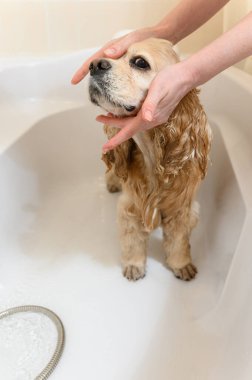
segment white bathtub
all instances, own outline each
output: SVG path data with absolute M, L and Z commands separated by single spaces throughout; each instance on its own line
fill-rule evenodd
M 129 282 L 121 275 L 119 246 L 115 221 L 117 195 L 107 193 L 103 180 L 104 166 L 100 159 L 104 138 L 101 125 L 95 122 L 95 114 L 100 111 L 88 103 L 86 83 L 74 87 L 70 85 L 71 75 L 89 52 L 44 61 L 3 65 L 0 74 L 0 147 L 1 151 L 0 162 L 1 235 L 0 246 L 0 310 L 23 304 L 39 304 L 52 309 L 61 317 L 65 325 L 67 337 L 63 358 L 51 378 L 57 380 L 81 379 L 96 380 L 246 380 L 252 378 L 252 257 L 251 253 L 252 241 L 252 148 L 252 78 L 236 69 L 230 69 L 204 86 L 202 90 L 202 99 L 215 135 L 212 153 L 212 165 L 200 192 L 201 220 L 192 237 L 192 254 L 199 271 L 197 278 L 189 283 L 179 282 L 164 264 L 160 230 L 155 231 L 150 242 L 146 277 L 136 283 Z M 0 378 L 6 380 L 20 380 L 33 379 L 45 362 L 53 347 L 54 331 L 44 320 L 24 316 L 18 320 L 13 318 L 0 323 Z

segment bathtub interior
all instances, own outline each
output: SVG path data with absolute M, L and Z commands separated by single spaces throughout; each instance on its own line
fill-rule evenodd
M 196 279 L 188 283 L 178 281 L 165 266 L 162 245 L 162 232 L 158 228 L 151 236 L 148 250 L 147 277 L 135 283 L 128 282 L 121 274 L 119 246 L 116 223 L 116 203 L 119 195 L 107 193 L 104 181 L 104 165 L 100 158 L 102 144 L 105 140 L 101 126 L 94 121 L 97 110 L 89 105 L 52 114 L 40 120 L 0 157 L 0 197 L 2 201 L 0 255 L 0 289 L 1 309 L 19 304 L 34 303 L 51 308 L 61 316 L 67 330 L 67 342 L 64 356 L 52 379 L 79 378 L 80 373 L 89 380 L 106 379 L 136 380 L 157 378 L 161 380 L 169 378 L 181 380 L 186 372 L 188 379 L 210 379 L 219 352 L 208 354 L 213 345 L 200 342 L 207 333 L 197 330 L 194 323 L 205 317 L 215 307 L 223 292 L 234 253 L 238 243 L 245 219 L 245 208 L 239 185 L 218 125 L 215 121 L 210 122 L 214 132 L 212 159 L 207 178 L 202 185 L 198 196 L 201 207 L 200 221 L 192 236 L 192 255 L 199 272 Z M 33 378 L 46 361 L 45 355 L 53 348 L 55 336 L 52 328 L 48 327 L 49 335 L 42 336 L 40 330 L 35 328 L 35 320 L 23 318 L 16 327 L 14 319 L 6 320 L 0 329 L 1 340 L 0 349 L 0 377 L 7 380 L 16 379 L 22 380 Z M 17 330 L 21 326 L 26 333 L 27 355 Z M 42 347 L 47 346 L 46 354 L 42 355 Z M 180 364 L 181 352 L 184 358 L 182 368 Z

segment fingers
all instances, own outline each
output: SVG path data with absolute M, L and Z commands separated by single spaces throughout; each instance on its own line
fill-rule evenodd
M 120 41 L 125 39 L 128 36 L 120 38 L 119 38 L 109 42 L 106 44 L 88 59 L 83 64 L 76 72 L 73 77 L 71 81 L 72 84 L 77 84 L 87 75 L 89 71 L 89 67 L 91 62 L 96 59 L 101 58 L 105 55 L 105 56 L 113 58 L 117 58 L 121 56 L 126 51 L 130 43 L 126 44 L 124 43 L 121 45 Z M 126 46 L 126 50 L 125 49 Z
M 76 84 L 77 84 L 86 76 L 88 72 L 88 68 L 90 63 L 86 62 L 85 63 L 81 68 L 77 70 L 73 77 L 72 76 L 71 83 L 75 85 Z
M 89 70 L 90 63 L 95 59 L 99 58 L 103 56 L 103 48 L 99 50 L 88 59 L 83 64 L 76 72 L 73 77 L 71 81 L 72 84 L 77 84 L 88 74 Z
M 121 129 L 118 133 L 103 146 L 103 153 L 113 149 L 133 136 L 137 132 L 143 129 L 143 127 L 146 123 L 142 119 L 141 111 L 136 116 L 130 117 L 119 118 L 115 117 L 110 117 L 101 115 L 97 117 L 97 120 L 107 124 Z
M 96 119 L 97 121 L 102 123 L 105 124 L 118 128 L 122 128 L 125 124 L 125 123 L 128 118 L 120 118 L 113 116 L 115 115 L 109 114 L 107 115 L 100 115 L 96 117 Z
M 134 41 L 134 39 L 131 33 L 119 39 L 113 43 L 106 49 L 104 51 L 105 56 L 112 58 L 118 58 L 122 56 L 128 49 L 128 48 Z
M 72 84 L 76 84 L 80 82 L 88 73 L 89 71 L 89 67 L 91 62 L 96 59 L 101 58 L 104 56 L 104 51 L 114 44 L 115 43 L 120 40 L 120 38 L 108 42 L 100 49 L 88 59 L 83 63 L 83 64 L 77 71 L 74 75 L 71 81 Z
M 114 41 L 112 41 L 113 43 L 108 47 L 104 50 L 104 54 L 108 57 L 114 58 L 118 58 L 124 54 L 128 49 L 130 45 L 138 41 L 140 41 L 153 36 L 155 35 L 155 32 L 153 28 L 145 28 L 137 30 L 136 30 L 127 34 L 124 36 Z
M 143 121 L 141 109 L 136 116 L 132 116 L 126 117 L 121 118 L 108 115 L 101 115 L 97 116 L 96 120 L 111 126 L 121 129 L 118 133 L 103 146 L 103 153 L 108 153 L 106 152 L 115 148 L 119 145 L 132 137 L 136 133 L 145 129 L 147 129 L 152 126 L 150 122 Z
M 128 48 L 135 40 L 134 33 L 130 33 L 127 35 L 109 42 L 87 60 L 83 63 L 83 64 L 76 72 L 73 77 L 71 81 L 72 84 L 77 84 L 88 74 L 89 70 L 89 66 L 91 62 L 95 59 L 101 58 L 104 56 L 115 59 L 120 57 L 126 52 Z
M 110 41 L 97 52 L 88 59 L 83 64 L 76 72 L 73 77 L 71 81 L 72 84 L 77 84 L 86 76 L 89 71 L 89 66 L 91 62 L 95 59 L 100 58 L 104 56 L 115 59 L 121 57 L 127 50 L 129 46 L 133 43 L 144 39 L 152 36 L 154 32 L 150 28 L 146 28 L 139 31 L 135 31 L 125 35 L 119 38 Z
M 136 125 L 133 123 L 132 123 L 122 129 L 111 139 L 105 144 L 104 144 L 102 149 L 104 154 L 113 149 L 117 147 L 117 146 L 131 138 L 138 130 L 138 125 Z

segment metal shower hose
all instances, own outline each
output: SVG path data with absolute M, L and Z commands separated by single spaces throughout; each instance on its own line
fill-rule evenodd
M 55 313 L 48 309 L 40 306 L 32 305 L 27 305 L 21 306 L 11 308 L 0 313 L 0 320 L 11 315 L 22 312 L 26 312 L 39 313 L 43 314 L 49 318 L 53 322 L 56 327 L 58 335 L 57 343 L 56 348 L 52 357 L 50 361 L 47 365 L 38 376 L 36 376 L 35 380 L 46 380 L 51 375 L 58 363 L 61 357 L 64 348 L 65 338 L 64 327 L 60 319 Z

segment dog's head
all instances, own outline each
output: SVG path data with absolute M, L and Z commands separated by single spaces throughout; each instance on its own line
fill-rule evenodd
M 118 59 L 102 59 L 94 60 L 90 65 L 90 81 L 89 88 L 90 98 L 93 103 L 100 106 L 107 111 L 119 116 L 127 116 L 136 114 L 145 98 L 151 82 L 158 72 L 162 70 L 167 65 L 178 62 L 178 58 L 172 47 L 172 43 L 161 39 L 151 38 L 144 41 L 132 44 L 125 55 Z

